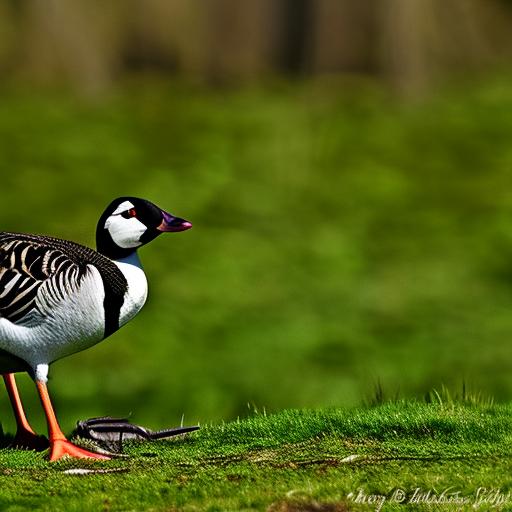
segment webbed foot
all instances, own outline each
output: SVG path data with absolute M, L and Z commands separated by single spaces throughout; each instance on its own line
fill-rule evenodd
M 77 458 L 92 459 L 109 460 L 112 458 L 102 454 L 89 451 L 76 445 L 65 439 L 57 439 L 50 443 L 50 461 L 55 461 L 67 456 Z

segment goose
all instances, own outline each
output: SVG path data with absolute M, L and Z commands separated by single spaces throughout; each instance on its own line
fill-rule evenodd
M 90 347 L 108 337 L 135 316 L 144 305 L 147 295 L 147 281 L 136 250 L 163 233 L 185 231 L 192 227 L 192 223 L 168 213 L 147 200 L 134 197 L 119 197 L 110 203 L 98 220 L 96 232 L 97 251 L 71 241 L 40 235 L 6 232 L 0 232 L 0 368 L 14 413 L 17 428 L 13 444 L 23 448 L 40 450 L 49 446 L 49 460 L 54 461 L 67 456 L 79 458 L 108 459 L 107 455 L 89 451 L 70 442 L 62 432 L 56 417 L 47 386 L 49 366 L 52 362 Z M 36 434 L 28 422 L 16 384 L 14 373 L 28 372 L 35 383 L 45 415 L 48 429 L 48 438 Z

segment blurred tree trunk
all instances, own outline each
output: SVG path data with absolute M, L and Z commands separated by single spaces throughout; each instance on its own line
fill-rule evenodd
M 478 0 L 404 0 L 380 0 L 378 15 L 380 56 L 379 67 L 387 79 L 401 95 L 408 97 L 422 96 L 441 74 L 446 74 L 485 66 L 495 62 L 496 58 L 510 52 L 510 32 L 505 41 L 502 35 L 508 32 L 507 27 L 510 17 L 498 2 Z
M 150 69 L 175 72 L 184 69 L 189 70 L 195 66 L 189 64 L 197 59 L 197 55 L 202 43 L 202 36 L 196 7 L 193 0 L 185 2 L 181 0 L 132 0 L 125 3 L 127 14 L 123 27 L 122 61 L 125 68 L 131 71 Z
M 315 0 L 314 5 L 314 12 L 312 20 L 312 32 L 311 43 L 307 57 L 308 63 L 307 67 L 312 73 L 333 72 L 341 69 L 351 72 L 370 72 L 374 66 L 375 40 L 375 0 L 362 0 L 355 2 L 351 0 Z
M 110 9 L 101 9 L 100 6 L 105 4 L 95 1 L 87 2 L 80 0 L 26 0 L 25 5 L 26 18 L 25 41 L 26 54 L 25 69 L 38 79 L 50 81 L 57 76 L 71 81 L 77 89 L 87 94 L 94 94 L 107 88 L 111 82 L 116 69 L 117 46 L 114 41 L 116 34 L 114 30 L 111 16 L 116 14 L 117 2 L 111 2 Z
M 19 16 L 17 16 L 13 8 L 6 3 L 2 2 L 0 5 L 0 72 L 9 73 L 14 68 L 15 70 L 19 56 L 19 50 L 16 46 L 19 30 L 18 26 L 20 22 Z
M 275 64 L 278 69 L 295 74 L 304 72 L 306 68 L 307 57 L 311 41 L 311 24 L 314 17 L 314 8 L 312 4 L 312 0 L 283 0 L 276 2 L 277 8 L 275 14 L 278 20 L 279 26 L 278 37 L 276 41 L 275 56 Z
M 207 77 L 215 81 L 222 81 L 232 79 L 248 79 L 271 71 L 274 59 L 273 54 L 275 47 L 278 28 L 275 23 L 279 18 L 279 0 L 254 0 L 250 1 L 230 0 L 208 0 L 199 4 L 203 7 L 204 24 L 207 31 L 204 58 L 204 68 Z

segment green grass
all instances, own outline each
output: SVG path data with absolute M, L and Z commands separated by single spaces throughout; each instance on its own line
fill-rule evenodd
M 511 379 L 512 287 L 512 82 L 507 75 L 441 92 L 422 103 L 402 105 L 374 84 L 333 80 L 232 90 L 212 90 L 151 80 L 130 83 L 94 104 L 58 91 L 26 90 L 2 84 L 0 103 L 0 229 L 45 233 L 92 245 L 96 218 L 112 197 L 129 194 L 145 197 L 194 223 L 192 231 L 160 238 L 140 251 L 150 285 L 149 301 L 140 315 L 103 344 L 53 364 L 49 386 L 64 430 L 70 431 L 77 420 L 100 415 L 124 416 L 155 429 L 180 423 L 211 425 L 182 443 L 131 446 L 131 458 L 99 466 L 126 471 L 78 476 L 61 472 L 77 462 L 49 466 L 41 455 L 4 451 L 1 456 L 0 508 L 44 510 L 174 508 L 260 509 L 285 510 L 335 502 L 358 509 L 346 496 L 358 489 L 388 495 L 398 487 L 442 490 L 450 485 L 470 495 L 480 486 L 510 489 L 510 415 Z M 33 424 L 42 432 L 44 424 L 33 383 L 21 375 L 19 384 Z M 379 386 L 378 403 L 394 397 L 410 400 L 433 388 L 449 390 L 430 394 L 430 405 L 406 401 L 374 408 L 353 408 L 370 399 L 374 386 Z M 233 422 L 247 414 L 247 405 L 263 410 L 333 407 L 315 412 L 285 412 Z M 5 433 L 14 431 L 6 394 L 0 393 L 1 422 Z M 496 398 L 496 404 L 466 400 L 476 390 Z M 462 381 L 468 383 L 461 397 L 464 407 L 451 397 Z M 364 456 L 349 463 L 342 460 L 353 454 Z
M 247 419 L 221 424 L 203 426 L 202 430 L 182 440 L 128 445 L 125 451 L 130 457 L 106 462 L 63 461 L 58 463 L 46 463 L 44 454 L 7 450 L 0 451 L 0 508 L 4 511 L 27 510 L 69 511 L 80 510 L 287 510 L 376 510 L 367 504 L 355 502 L 357 495 L 380 495 L 388 498 L 384 510 L 402 510 L 404 506 L 391 502 L 398 488 L 406 493 L 406 501 L 411 499 L 416 488 L 439 495 L 446 490 L 450 494 L 458 493 L 474 505 L 479 488 L 498 490 L 505 496 L 512 488 L 512 407 L 508 405 L 467 405 L 451 401 L 435 404 L 399 401 L 374 407 L 352 409 L 288 410 L 272 415 L 257 414 Z M 108 472 L 80 475 L 66 474 L 66 469 L 85 468 Z M 448 506 L 442 510 L 462 510 Z M 482 505 L 478 510 L 489 510 Z
M 461 381 L 503 402 L 512 396 L 508 342 L 512 329 L 512 285 L 510 267 L 512 251 L 512 178 L 512 82 L 505 76 L 445 92 L 421 104 L 401 105 L 372 84 L 329 81 L 236 90 L 207 90 L 182 84 L 142 81 L 131 83 L 98 103 L 87 103 L 63 93 L 3 88 L 0 100 L 0 173 L 2 177 L 1 228 L 52 234 L 92 245 L 97 215 L 112 198 L 123 193 L 143 196 L 194 222 L 194 230 L 158 239 L 140 252 L 151 288 L 148 303 L 136 319 L 99 346 L 54 364 L 49 385 L 65 429 L 71 429 L 77 419 L 106 414 L 123 415 L 133 412 L 135 420 L 156 428 L 180 421 L 182 414 L 190 422 L 232 419 L 247 412 L 247 402 L 274 411 L 291 407 L 358 405 L 379 380 L 388 396 L 416 397 L 435 387 L 459 388 Z M 44 426 L 33 384 L 22 378 L 22 393 L 40 429 Z M 4 428 L 13 428 L 10 414 L 1 417 Z M 8 400 L 0 393 L 0 409 L 8 411 Z

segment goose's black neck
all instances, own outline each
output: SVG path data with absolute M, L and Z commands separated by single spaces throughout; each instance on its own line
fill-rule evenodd
M 96 243 L 97 251 L 101 254 L 107 257 L 112 260 L 118 260 L 123 259 L 131 255 L 137 251 L 133 248 L 122 248 L 115 244 L 108 230 L 103 228 L 98 225 L 96 236 Z

